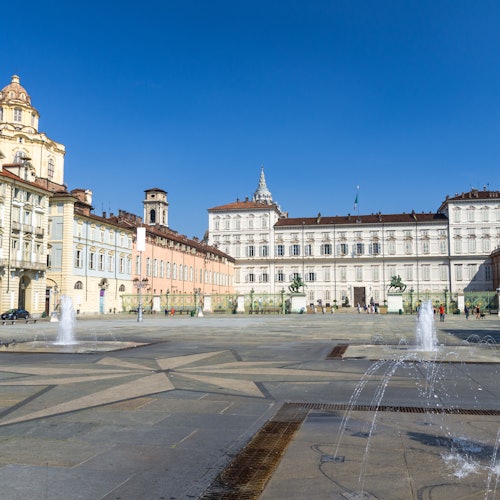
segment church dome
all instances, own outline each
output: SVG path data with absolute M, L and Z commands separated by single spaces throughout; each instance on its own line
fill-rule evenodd
M 20 83 L 20 78 L 16 75 L 12 75 L 11 83 L 4 87 L 0 92 L 0 102 L 9 102 L 28 105 L 26 106 L 31 106 L 31 101 L 30 97 L 24 87 Z

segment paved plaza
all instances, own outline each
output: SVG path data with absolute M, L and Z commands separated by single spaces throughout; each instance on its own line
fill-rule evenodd
M 495 316 L 466 320 L 464 316 L 447 316 L 446 321 L 436 323 L 441 352 L 429 361 L 417 361 L 413 348 L 416 320 L 414 316 L 345 313 L 320 315 L 167 317 L 146 315 L 140 324 L 133 315 L 77 319 L 76 336 L 86 348 L 79 351 L 52 347 L 59 323 L 43 322 L 0 326 L 0 491 L 0 499 L 23 500 L 244 499 L 248 498 L 275 499 L 500 499 L 500 453 L 500 401 L 499 366 L 500 319 Z

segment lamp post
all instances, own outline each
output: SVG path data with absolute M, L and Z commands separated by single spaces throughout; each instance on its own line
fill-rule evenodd
M 285 290 L 283 286 L 280 292 L 281 300 L 281 313 L 284 314 L 285 314 L 285 305 L 284 298 Z
M 166 307 L 165 314 L 168 314 L 169 312 L 169 295 L 170 291 L 171 290 L 167 289 L 166 294 Z
M 142 288 L 147 287 L 149 282 L 147 278 L 139 279 L 141 278 L 136 278 L 133 280 L 133 284 L 138 290 L 139 297 L 138 312 L 138 316 L 137 321 L 142 323 L 143 319 L 143 315 L 142 296 Z
M 446 314 L 448 313 L 447 302 L 447 297 L 448 291 L 449 291 L 447 287 L 445 287 L 444 292 L 444 305 Z
M 410 297 L 410 313 L 413 314 L 413 296 L 414 290 L 412 286 L 409 291 Z
M 250 314 L 253 314 L 253 301 L 254 293 L 254 289 L 252 286 L 250 293 Z

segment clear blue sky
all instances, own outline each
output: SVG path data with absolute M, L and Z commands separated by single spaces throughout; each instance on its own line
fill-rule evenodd
M 40 130 L 67 147 L 65 178 L 68 188 L 92 188 L 96 214 L 125 210 L 141 215 L 144 190 L 155 186 L 168 191 L 170 227 L 190 237 L 203 235 L 208 223 L 207 208 L 253 196 L 262 164 L 272 196 L 291 217 L 354 213 L 355 186 L 359 185 L 359 213 L 425 211 L 436 211 L 446 195 L 489 184 L 490 189 L 500 189 L 500 4 L 497 0 L 369 1 L 346 0 L 312 1 L 167 0 L 66 2 L 66 0 L 2 4 L 2 42 L 1 87 L 9 83 L 12 74 L 18 74 L 41 115 Z

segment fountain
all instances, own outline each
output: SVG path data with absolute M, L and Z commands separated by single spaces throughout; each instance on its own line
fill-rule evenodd
M 54 344 L 63 346 L 74 345 L 78 343 L 75 339 L 74 335 L 75 317 L 75 312 L 71 298 L 66 295 L 62 295 L 60 303 L 60 317 L 58 325 L 58 334 L 56 342 Z
M 0 342 L 0 352 L 31 352 L 88 354 L 86 353 L 115 351 L 143 346 L 148 343 L 117 340 L 102 340 L 97 338 L 97 334 L 87 328 L 85 332 L 80 333 L 80 338 L 76 338 L 75 330 L 76 324 L 76 316 L 71 297 L 63 295 L 60 302 L 59 319 L 50 325 L 57 324 L 57 335 L 56 340 L 50 340 L 51 327 L 44 327 L 41 323 L 29 325 L 35 330 L 34 339 L 26 339 L 27 329 L 25 324 L 22 332 L 24 338 L 18 337 L 9 342 Z M 44 340 L 39 340 L 41 336 Z M 104 337 L 108 336 L 105 332 Z
M 431 299 L 430 300 L 423 303 L 419 312 L 416 330 L 416 345 L 418 351 L 432 352 L 436 351 L 438 346 L 434 316 L 434 311 Z
M 378 498 L 475 498 L 494 499 L 500 479 L 498 412 L 479 407 L 483 387 L 470 363 L 498 363 L 496 348 L 488 338 L 483 344 L 474 345 L 466 341 L 459 345 L 438 345 L 432 301 L 423 303 L 417 321 L 414 346 L 402 341 L 392 345 L 355 346 L 351 356 L 360 359 L 360 353 L 370 354 L 364 357 L 375 361 L 367 369 L 356 386 L 344 410 L 343 417 L 335 416 L 338 426 L 332 454 L 321 454 L 322 473 L 330 477 L 341 495 L 352 500 L 364 500 Z M 421 456 L 426 456 L 426 467 L 421 460 Z

